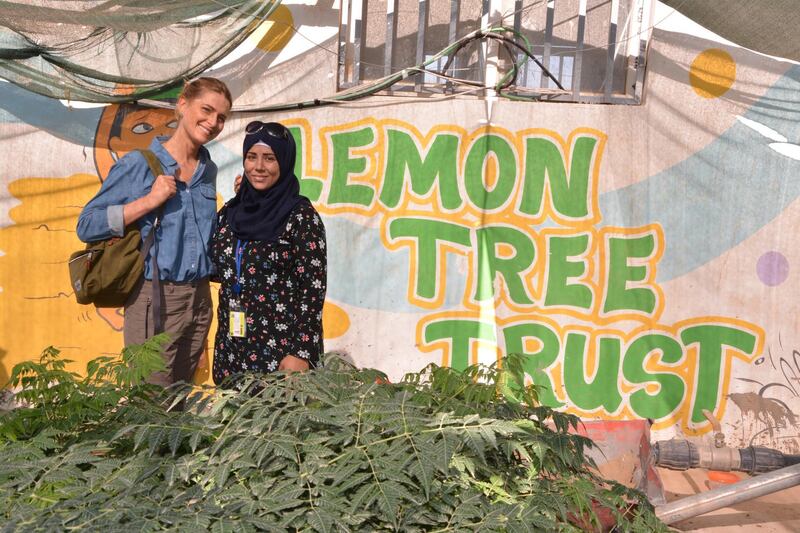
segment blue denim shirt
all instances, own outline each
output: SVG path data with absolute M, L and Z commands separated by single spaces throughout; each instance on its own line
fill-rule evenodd
M 189 184 L 177 180 L 177 193 L 164 204 L 164 214 L 159 228 L 156 233 L 160 279 L 175 282 L 199 280 L 208 277 L 212 271 L 212 264 L 208 254 L 216 220 L 216 183 L 217 169 L 205 147 L 200 147 L 198 164 Z M 143 155 L 137 150 L 122 157 L 112 168 L 95 197 L 86 204 L 79 217 L 77 225 L 77 236 L 84 242 L 91 242 L 124 235 L 123 209 L 124 205 L 146 195 L 151 189 L 154 178 Z M 161 144 L 169 137 L 158 137 L 151 142 L 150 148 L 162 164 L 164 175 L 175 175 L 179 165 Z M 143 239 L 151 232 L 158 208 L 137 220 Z M 152 279 L 149 253 L 145 263 L 145 279 Z

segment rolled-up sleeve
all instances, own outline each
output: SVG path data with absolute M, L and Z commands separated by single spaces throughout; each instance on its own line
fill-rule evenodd
M 124 222 L 123 211 L 124 205 L 144 195 L 147 191 L 144 186 L 143 181 L 147 167 L 143 157 L 136 153 L 131 153 L 117 162 L 112 168 L 97 194 L 83 208 L 77 222 L 77 235 L 82 242 L 93 242 L 124 234 Z
M 107 219 L 110 231 L 113 235 L 122 236 L 124 233 L 124 205 L 111 205 L 107 207 Z

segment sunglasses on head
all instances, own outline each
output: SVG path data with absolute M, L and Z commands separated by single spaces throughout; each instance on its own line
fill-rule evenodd
M 288 139 L 289 135 L 288 129 L 279 123 L 270 122 L 266 123 L 259 121 L 253 121 L 247 125 L 245 131 L 249 135 L 258 133 L 263 130 L 269 135 L 277 138 Z

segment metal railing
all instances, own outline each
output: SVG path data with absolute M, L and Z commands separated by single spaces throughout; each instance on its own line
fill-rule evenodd
M 473 46 L 465 48 L 454 58 L 445 57 L 438 63 L 427 65 L 427 70 L 392 85 L 390 91 L 425 93 L 457 93 L 467 90 L 462 80 L 484 83 L 491 90 L 487 74 L 493 67 L 504 73 L 516 62 L 520 67 L 514 83 L 506 89 L 509 93 L 530 98 L 577 102 L 634 104 L 642 101 L 646 54 L 652 23 L 653 0 L 436 0 L 342 0 L 339 40 L 339 88 L 343 90 L 366 84 L 399 71 L 421 65 L 449 45 L 480 27 L 504 26 L 509 28 L 508 36 L 527 46 L 535 59 L 529 59 L 520 49 L 515 49 L 513 58 L 496 43 L 477 40 Z M 542 66 L 546 67 L 563 88 L 543 72 Z M 446 73 L 438 70 L 444 64 L 448 65 Z

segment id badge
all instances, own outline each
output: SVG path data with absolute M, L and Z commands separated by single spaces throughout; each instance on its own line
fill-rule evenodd
M 229 320 L 229 336 L 241 338 L 246 336 L 246 316 L 244 308 L 238 299 L 230 299 Z

